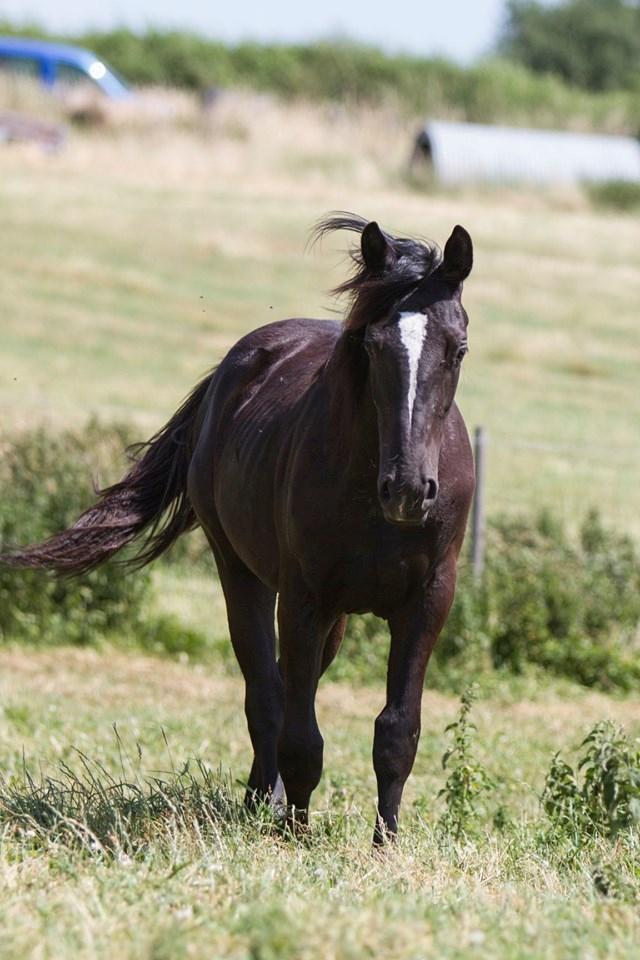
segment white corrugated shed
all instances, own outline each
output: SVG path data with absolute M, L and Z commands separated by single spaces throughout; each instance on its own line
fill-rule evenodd
M 588 134 L 463 123 L 433 121 L 426 124 L 416 140 L 416 156 L 422 154 L 431 162 L 436 178 L 443 183 L 483 182 L 506 183 L 526 182 L 537 184 L 596 182 L 615 180 L 640 181 L 640 141 L 632 137 Z

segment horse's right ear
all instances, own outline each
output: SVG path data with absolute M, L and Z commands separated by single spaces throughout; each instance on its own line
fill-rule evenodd
M 370 221 L 363 229 L 361 237 L 361 249 L 363 261 L 367 268 L 378 273 L 385 268 L 389 256 L 391 252 L 391 246 L 378 225 L 376 221 Z

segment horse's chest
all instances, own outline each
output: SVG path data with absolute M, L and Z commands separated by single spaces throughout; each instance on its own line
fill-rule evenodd
M 384 617 L 403 603 L 409 594 L 427 580 L 433 561 L 433 551 L 424 535 L 406 536 L 405 543 L 401 535 L 381 537 L 373 532 L 368 536 L 346 537 L 330 552 L 319 544 L 317 549 L 310 548 L 302 563 L 303 573 L 311 589 L 321 597 L 323 605 L 341 612 L 372 612 Z

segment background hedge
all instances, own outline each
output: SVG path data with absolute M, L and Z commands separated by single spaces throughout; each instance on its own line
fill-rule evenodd
M 636 89 L 590 91 L 573 86 L 551 73 L 539 73 L 518 62 L 496 59 L 465 68 L 443 59 L 404 55 L 388 55 L 377 49 L 348 42 L 322 42 L 311 44 L 227 44 L 192 33 L 154 30 L 138 33 L 123 29 L 56 37 L 37 27 L 19 27 L 0 20 L 0 32 L 60 39 L 92 49 L 134 85 L 160 85 L 203 91 L 212 88 L 245 87 L 289 98 L 302 98 L 348 104 L 378 104 L 386 102 L 411 115 L 453 117 L 472 121 L 521 123 L 526 125 L 582 127 L 637 132 L 640 128 L 640 104 Z

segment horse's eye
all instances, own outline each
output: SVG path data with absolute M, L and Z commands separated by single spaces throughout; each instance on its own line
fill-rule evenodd
M 455 363 L 460 364 L 464 358 L 467 352 L 467 348 L 465 344 L 459 348 L 456 353 L 455 358 Z

